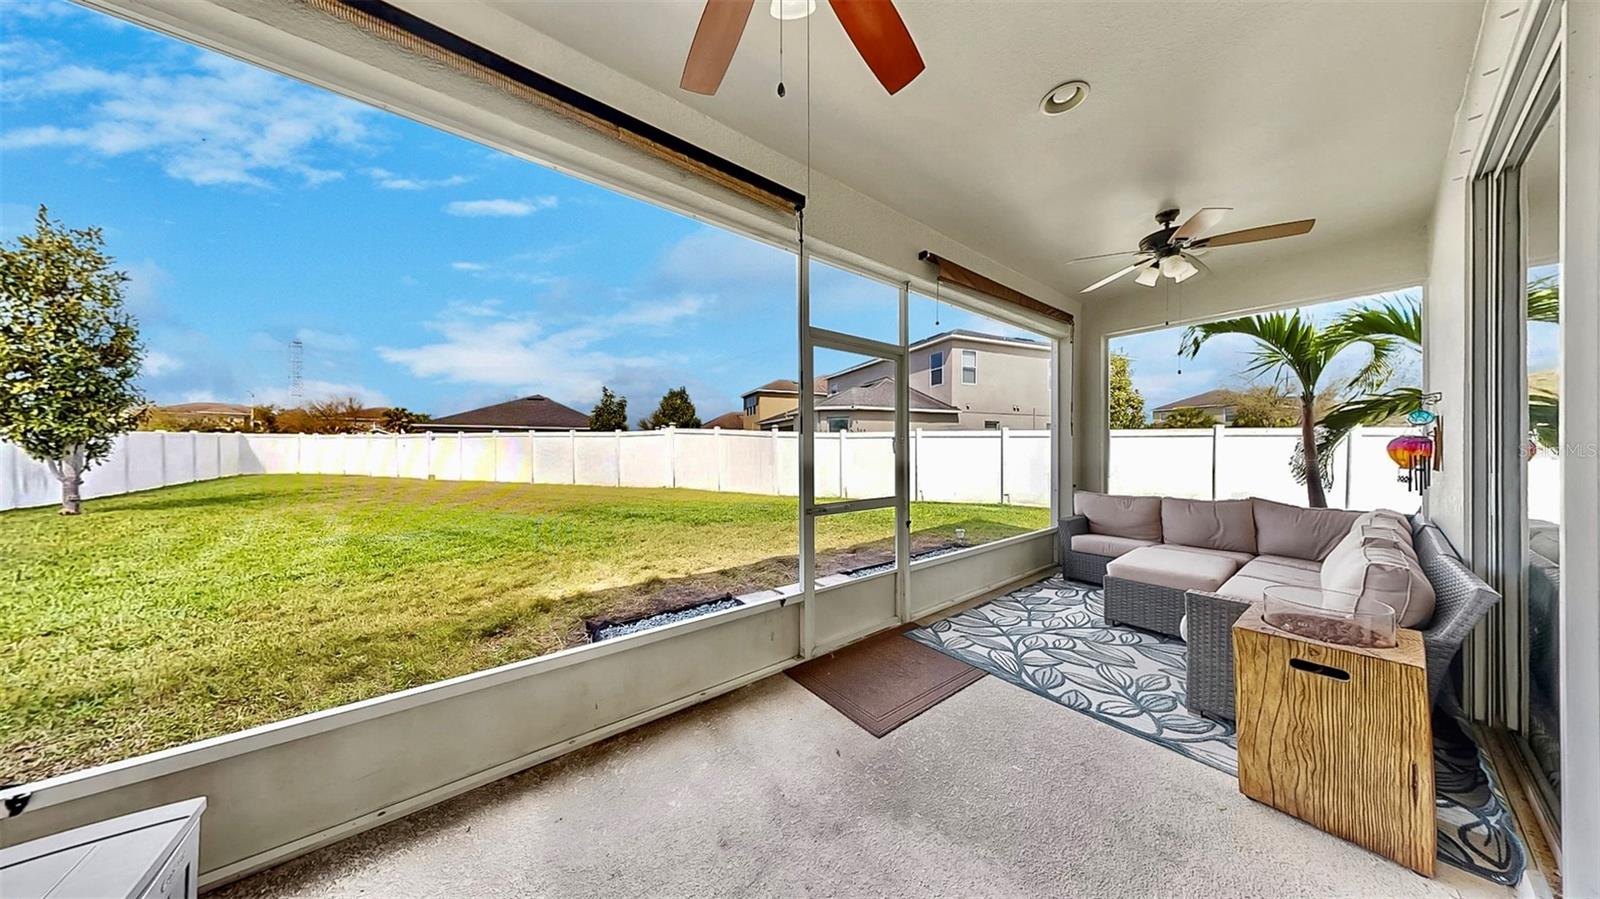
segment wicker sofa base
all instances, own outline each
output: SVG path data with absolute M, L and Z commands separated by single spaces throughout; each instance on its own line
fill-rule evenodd
M 1100 585 L 1103 581 L 1107 564 L 1115 557 L 1075 551 L 1071 547 L 1072 536 L 1088 533 L 1088 520 L 1082 516 L 1075 516 L 1061 522 L 1057 532 L 1058 554 L 1061 561 L 1063 577 L 1070 580 Z
M 1235 721 L 1235 683 L 1232 626 L 1250 606 L 1249 602 L 1213 593 L 1191 590 L 1185 596 L 1187 641 L 1186 654 L 1186 708 L 1191 712 L 1211 719 Z
M 1103 614 L 1108 624 L 1129 626 L 1173 637 L 1180 637 L 1180 624 L 1185 612 L 1185 591 L 1106 575 L 1103 579 L 1104 589 Z

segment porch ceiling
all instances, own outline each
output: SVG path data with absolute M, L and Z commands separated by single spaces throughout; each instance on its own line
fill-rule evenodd
M 812 40 L 811 159 L 820 171 L 1032 277 L 1071 293 L 1115 267 L 1111 262 L 1066 267 L 1069 257 L 1133 248 L 1162 206 L 1234 205 L 1233 228 L 1316 216 L 1316 229 L 1295 250 L 1345 246 L 1367 231 L 1423 225 L 1429 212 L 1484 7 L 1481 2 L 1397 3 L 933 3 L 902 0 L 899 5 L 929 68 L 899 95 L 887 97 L 861 62 L 825 1 L 808 23 Z M 635 81 L 667 101 L 628 109 L 688 138 L 718 144 L 712 120 L 793 159 L 806 157 L 806 23 L 791 24 L 785 45 L 787 99 L 777 99 L 778 27 L 760 0 L 718 96 L 706 98 L 677 89 L 684 56 L 699 17 L 701 0 L 546 2 L 481 1 L 476 7 L 405 0 L 400 4 L 513 56 L 574 86 L 607 98 L 640 97 Z M 1036 111 L 1045 90 L 1072 77 L 1092 82 L 1092 95 L 1081 107 L 1057 119 Z M 1238 247 L 1215 261 L 1239 272 L 1274 255 L 1267 247 Z M 600 64 L 580 65 L 527 52 L 549 38 Z

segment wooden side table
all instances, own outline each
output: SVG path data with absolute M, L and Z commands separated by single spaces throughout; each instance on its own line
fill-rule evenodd
M 1417 630 L 1399 629 L 1397 648 L 1373 649 L 1309 642 L 1264 624 L 1259 603 L 1240 616 L 1232 631 L 1235 660 L 1239 787 L 1245 795 L 1389 858 L 1424 875 L 1433 876 L 1436 856 L 1435 789 L 1429 696 L 1422 639 Z

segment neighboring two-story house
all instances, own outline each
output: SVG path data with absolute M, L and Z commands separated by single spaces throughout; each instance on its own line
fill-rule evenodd
M 1042 429 L 1050 428 L 1049 347 L 1045 342 L 958 329 L 934 335 L 908 346 L 910 383 L 913 398 L 920 394 L 956 411 L 953 422 L 944 414 L 938 424 L 922 424 L 913 420 L 914 425 L 971 429 L 995 428 Z M 893 365 L 880 359 L 828 375 L 825 379 L 829 397 L 888 379 L 892 383 Z
M 760 422 L 797 409 L 799 404 L 798 382 L 791 379 L 780 379 L 769 382 L 742 395 L 743 405 L 741 416 L 741 427 L 746 430 L 754 430 L 763 428 Z M 817 378 L 815 384 L 815 396 L 824 397 L 828 392 L 825 379 Z

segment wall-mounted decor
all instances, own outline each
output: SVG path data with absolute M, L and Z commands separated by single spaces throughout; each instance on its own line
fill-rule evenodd
M 1409 489 L 1422 493 L 1431 485 L 1431 472 L 1439 470 L 1441 456 L 1442 418 L 1426 407 L 1438 403 L 1442 395 L 1437 392 L 1422 395 L 1423 405 L 1407 414 L 1407 422 L 1418 429 L 1416 433 L 1398 436 L 1388 443 L 1386 449 L 1389 456 L 1400 468 L 1398 479 L 1406 484 Z

